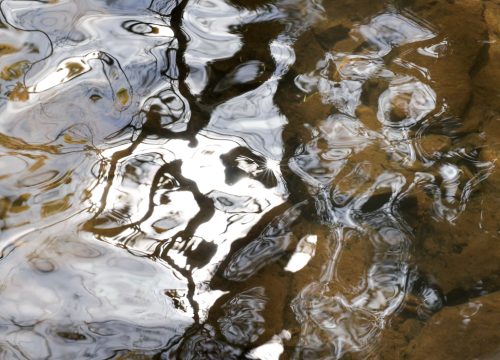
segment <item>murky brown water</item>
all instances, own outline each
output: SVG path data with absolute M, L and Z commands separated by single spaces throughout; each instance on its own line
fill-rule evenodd
M 74 0 L 24 1 L 0 0 L 0 231 L 0 359 L 494 359 L 500 358 L 500 290 L 499 201 L 500 177 L 497 171 L 500 143 L 500 2 L 484 0 L 357 0 L 178 0 Z

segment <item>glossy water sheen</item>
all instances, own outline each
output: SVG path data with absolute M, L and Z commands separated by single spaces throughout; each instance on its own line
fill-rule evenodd
M 500 11 L 495 2 L 472 0 L 441 1 L 255 0 L 77 0 L 27 1 L 2 0 L 0 50 L 0 357 L 7 359 L 272 359 L 433 358 L 438 352 L 457 360 L 451 351 L 465 343 L 471 350 L 479 337 L 487 340 L 471 357 L 500 355 L 496 301 L 500 289 L 497 203 L 499 183 L 496 167 L 499 139 Z

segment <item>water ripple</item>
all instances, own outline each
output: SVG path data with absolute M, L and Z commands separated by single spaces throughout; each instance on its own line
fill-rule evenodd
M 436 25 L 401 5 L 371 2 L 352 12 L 352 3 L 298 0 L 256 1 L 231 0 L 23 1 L 1 0 L 0 51 L 0 266 L 2 270 L 0 306 L 1 357 L 64 359 L 70 357 L 96 359 L 156 358 L 209 359 L 334 359 L 372 356 L 394 321 L 413 316 L 424 322 L 445 305 L 446 297 L 436 282 L 416 264 L 415 253 L 421 246 L 421 227 L 432 223 L 452 225 L 464 217 L 477 189 L 494 172 L 495 160 L 484 151 L 486 138 L 482 128 L 464 129 L 465 119 L 471 117 L 470 104 L 451 111 L 454 101 L 443 88 L 450 87 L 436 69 L 444 68 L 457 45 Z M 467 85 L 476 66 L 465 71 Z

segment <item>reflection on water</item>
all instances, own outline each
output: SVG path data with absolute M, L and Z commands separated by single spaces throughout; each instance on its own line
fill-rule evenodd
M 1 8 L 0 81 L 0 179 L 1 297 L 0 352 L 4 358 L 175 359 L 323 359 L 392 357 L 426 341 L 429 319 L 446 315 L 454 304 L 462 315 L 466 301 L 498 290 L 498 253 L 486 257 L 482 265 L 447 275 L 438 264 L 456 264 L 484 253 L 498 233 L 494 197 L 484 193 L 497 190 L 495 132 L 491 125 L 499 110 L 489 90 L 500 78 L 492 64 L 500 58 L 491 42 L 496 40 L 488 5 L 460 0 L 458 4 L 437 4 L 424 1 L 351 3 L 302 0 L 250 1 L 237 0 L 129 1 L 2 1 Z M 478 297 L 476 313 L 465 316 L 469 323 L 483 305 Z M 462 20 L 473 30 L 453 29 Z M 463 30 L 473 46 L 462 46 Z M 483 242 L 468 246 L 475 237 Z
M 186 283 L 177 272 L 163 262 L 143 261 L 145 255 L 137 252 L 133 254 L 97 241 L 87 234 L 78 235 L 68 226 L 57 226 L 48 230 L 34 231 L 19 239 L 3 251 L 1 264 L 5 276 L 2 282 L 3 293 L 1 310 L 4 358 L 106 358 L 113 355 L 115 351 L 130 347 L 142 350 L 151 350 L 169 346 L 170 341 L 180 337 L 185 329 L 192 324 L 192 313 L 176 306 L 175 301 L 183 301 L 182 297 L 174 300 L 165 295 L 171 292 L 186 293 Z

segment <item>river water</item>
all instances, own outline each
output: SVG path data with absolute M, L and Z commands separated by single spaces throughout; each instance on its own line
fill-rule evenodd
M 500 355 L 500 314 L 499 177 L 496 169 L 500 142 L 500 4 L 496 1 L 464 0 L 357 0 L 75 0 L 21 1 L 0 1 L 0 358 L 9 359 L 493 359 Z

